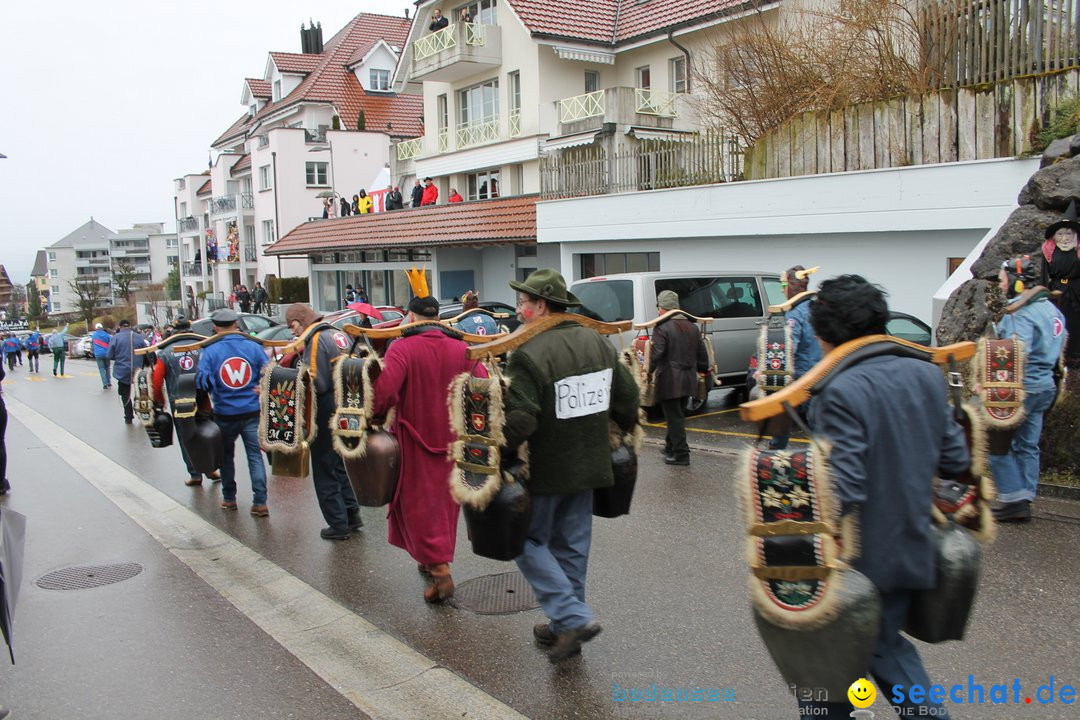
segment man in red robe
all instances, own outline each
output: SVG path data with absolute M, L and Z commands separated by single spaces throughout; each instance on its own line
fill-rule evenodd
M 451 381 L 461 373 L 475 370 L 478 376 L 487 376 L 480 365 L 466 358 L 466 344 L 451 330 L 437 323 L 439 311 L 438 301 L 427 293 L 426 280 L 420 286 L 410 274 L 417 297 L 410 300 L 408 322 L 435 321 L 431 324 L 409 330 L 391 344 L 384 358 L 384 367 L 375 384 L 374 415 L 383 418 L 391 408 L 397 407 L 391 431 L 400 445 L 401 457 L 397 490 L 389 508 L 388 540 L 391 544 L 405 549 L 418 563 L 420 572 L 431 576 L 431 584 L 424 592 L 425 601 L 436 603 L 451 597 L 454 590 L 449 564 L 453 561 L 459 509 L 450 492 L 449 480 L 453 466 L 447 451 L 455 437 L 450 427 L 447 397 Z

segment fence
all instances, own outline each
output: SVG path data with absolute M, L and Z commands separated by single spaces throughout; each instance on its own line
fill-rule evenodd
M 1078 28 L 1079 0 L 939 0 L 920 4 L 916 18 L 927 53 L 927 66 L 941 73 L 939 80 L 943 88 L 960 87 L 1001 81 L 1031 75 L 1060 71 L 1080 66 L 1080 32 Z
M 762 137 L 746 151 L 745 172 L 747 180 L 1017 156 L 1031 151 L 1034 134 L 1049 121 L 1051 109 L 1064 98 L 1080 94 L 1080 69 L 1051 75 L 1018 79 L 984 88 L 963 88 L 864 103 L 831 112 L 805 113 Z
M 613 153 L 602 146 L 589 146 L 564 150 L 556 154 L 541 157 L 541 196 L 546 199 L 709 184 L 740 179 L 742 172 L 742 149 L 734 135 L 720 130 L 696 133 L 679 140 L 642 140 L 633 148 Z

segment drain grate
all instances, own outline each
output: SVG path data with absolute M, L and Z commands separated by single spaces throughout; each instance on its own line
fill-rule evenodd
M 96 566 L 79 566 L 66 568 L 46 574 L 36 581 L 36 585 L 43 589 L 56 590 L 73 590 L 94 588 L 123 581 L 131 578 L 142 572 L 143 568 L 139 563 L 125 563 L 119 564 Z
M 530 610 L 538 607 L 538 603 L 531 588 L 520 572 L 508 572 L 499 574 L 481 576 L 465 581 L 456 587 L 454 597 L 455 606 L 480 614 L 506 614 Z

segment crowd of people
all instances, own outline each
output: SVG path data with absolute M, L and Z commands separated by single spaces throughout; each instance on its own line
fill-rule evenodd
M 353 196 L 351 201 L 344 196 L 325 197 L 322 201 L 322 219 L 328 219 L 396 210 L 405 208 L 405 200 L 399 186 L 387 186 L 386 190 L 370 194 L 363 189 Z M 409 203 L 414 208 L 438 204 L 439 190 L 432 177 L 414 180 Z M 450 188 L 447 203 L 463 203 L 465 199 L 455 188 Z M 496 180 L 491 180 L 490 198 L 499 197 Z M 480 198 L 490 197 L 486 181 L 478 194 Z

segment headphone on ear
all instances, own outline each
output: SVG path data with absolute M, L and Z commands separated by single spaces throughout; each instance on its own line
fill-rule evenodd
M 1013 288 L 1015 293 L 1020 294 L 1026 289 L 1025 284 L 1022 279 L 1022 266 L 1023 258 L 1018 257 L 1016 260 L 1016 271 L 1017 279 L 1015 280 Z

